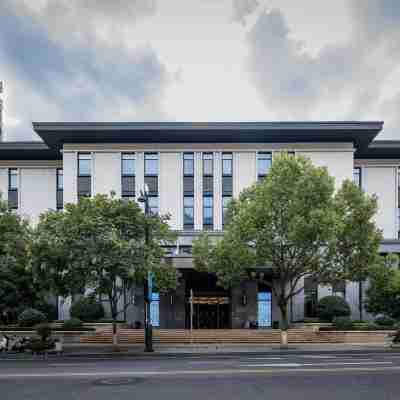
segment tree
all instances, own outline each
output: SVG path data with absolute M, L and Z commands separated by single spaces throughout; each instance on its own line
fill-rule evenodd
M 303 290 L 301 283 L 302 278 L 308 275 L 318 276 L 323 268 L 328 262 L 329 251 L 327 244 L 335 234 L 336 218 L 333 205 L 334 179 L 329 176 L 326 169 L 314 167 L 309 160 L 303 157 L 294 157 L 284 154 L 275 158 L 267 177 L 242 193 L 237 201 L 232 202 L 230 213 L 230 220 L 222 239 L 214 245 L 206 237 L 201 238 L 194 246 L 193 252 L 196 266 L 217 274 L 219 284 L 226 288 L 238 283 L 247 275 L 249 270 L 256 270 L 258 266 L 267 267 L 272 278 L 272 285 L 267 281 L 277 301 L 281 314 L 281 346 L 287 346 L 288 306 L 291 298 Z
M 240 194 L 238 201 L 232 201 L 229 212 L 230 220 L 221 240 L 213 244 L 207 235 L 198 239 L 193 248 L 195 267 L 216 274 L 220 285 L 227 288 L 237 284 L 245 277 L 255 277 L 271 287 L 281 313 L 281 345 L 287 346 L 288 308 L 289 301 L 304 289 L 302 283 L 303 277 L 312 276 L 320 282 L 331 282 L 336 279 L 353 276 L 364 271 L 364 264 L 374 259 L 373 255 L 377 252 L 376 242 L 379 235 L 371 219 L 375 211 L 375 199 L 370 199 L 349 182 L 345 182 L 339 192 L 335 196 L 334 181 L 325 168 L 313 166 L 309 159 L 299 156 L 294 157 L 284 153 L 275 158 L 267 177 Z M 362 232 L 359 239 L 351 230 L 351 226 L 356 223 L 359 231 L 366 225 L 366 232 Z M 272 282 L 264 279 L 265 274 L 256 273 L 261 266 L 272 279 Z M 356 246 L 352 252 L 347 252 L 347 246 Z M 347 262 L 353 263 L 348 267 Z M 357 256 L 361 261 L 357 263 Z
M 388 254 L 386 257 L 381 256 L 376 264 L 370 267 L 369 276 L 369 286 L 366 292 L 367 297 L 366 302 L 366 310 L 374 315 L 381 314 L 396 319 L 400 319 L 400 271 L 398 267 L 399 260 L 397 255 L 393 254 Z
M 373 220 L 378 208 L 376 196 L 369 196 L 351 181 L 346 180 L 341 187 L 335 196 L 334 202 L 335 210 L 337 214 L 337 230 L 334 239 L 330 242 L 333 261 L 331 265 L 334 267 L 330 272 L 328 280 L 351 280 L 359 283 L 359 319 L 363 320 L 363 289 L 362 284 L 368 277 L 370 267 L 376 263 L 378 255 L 379 247 L 382 237 L 381 231 L 377 227 Z
M 34 281 L 30 264 L 30 230 L 28 222 L 22 218 L 16 213 L 8 208 L 7 203 L 0 199 L 0 308 L 4 307 L 15 311 L 25 307 L 34 307 L 36 303 L 42 300 L 42 291 L 38 284 Z
M 167 224 L 168 217 L 160 217 L 155 215 L 145 216 L 136 202 L 116 199 L 113 194 L 109 197 L 104 195 L 81 199 L 77 204 L 67 204 L 63 212 L 49 211 L 42 216 L 35 232 L 33 248 L 36 268 L 36 272 L 48 282 L 50 288 L 63 296 L 80 294 L 89 288 L 96 295 L 103 295 L 108 299 L 113 323 L 113 344 L 117 343 L 116 323 L 118 315 L 131 304 L 130 299 L 120 308 L 120 301 L 125 293 L 130 292 L 137 283 L 143 282 L 148 271 L 153 271 L 156 277 L 161 275 L 158 271 L 163 270 L 169 279 L 158 282 L 161 290 L 175 288 L 177 283 L 177 271 L 163 261 L 163 243 L 173 240 L 174 236 Z M 151 239 L 145 244 L 145 229 L 146 223 L 151 233 Z

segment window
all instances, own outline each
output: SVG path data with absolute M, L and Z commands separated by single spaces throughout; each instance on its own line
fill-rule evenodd
M 213 153 L 203 153 L 203 176 L 213 176 Z
M 121 156 L 121 187 L 122 185 L 121 195 L 123 199 L 128 200 L 135 198 L 135 153 L 123 153 Z
M 362 181 L 361 168 L 359 167 L 357 167 L 353 169 L 353 181 L 360 189 L 362 186 Z
M 184 176 L 186 176 L 190 177 L 194 176 L 194 154 L 192 153 L 184 153 L 183 158 L 183 162 Z
M 91 195 L 91 153 L 79 153 L 78 156 L 78 199 L 82 197 L 90 197 Z
M 223 216 L 223 225 L 225 225 L 227 221 L 227 213 L 229 205 L 232 199 L 232 196 L 223 196 L 222 200 Z
M 184 199 L 184 229 L 193 229 L 194 225 L 194 198 L 191 196 L 185 196 Z
M 231 177 L 232 175 L 232 162 L 233 160 L 232 153 L 223 153 L 222 156 L 222 175 L 224 176 Z
M 272 312 L 271 301 L 272 295 L 271 297 L 271 292 L 258 292 L 257 298 L 258 310 L 258 327 L 271 327 L 272 325 Z
M 339 281 L 332 284 L 332 295 L 337 296 L 344 298 L 346 297 L 346 281 L 344 280 L 340 281 Z
M 56 192 L 56 205 L 57 209 L 63 209 L 63 170 L 62 168 L 58 168 L 57 170 L 56 187 L 57 191 Z
M 148 200 L 148 204 L 150 213 L 155 215 L 158 214 L 158 197 L 156 196 L 149 196 Z
M 8 205 L 10 209 L 18 209 L 18 201 L 19 173 L 18 169 L 12 168 L 11 167 L 8 171 Z
M 157 176 L 158 174 L 158 154 L 156 153 L 145 153 L 145 175 L 148 176 Z
M 271 168 L 272 162 L 272 154 L 269 152 L 260 152 L 259 154 L 258 152 L 257 167 L 257 173 L 259 178 L 265 177 L 268 173 L 269 169 Z
M 153 292 L 150 304 L 150 317 L 151 323 L 153 327 L 159 327 L 160 325 L 160 319 L 159 306 L 160 298 L 159 293 L 157 293 Z
M 204 196 L 203 199 L 203 223 L 204 229 L 212 229 L 213 227 L 213 197 L 211 196 Z
M 314 277 L 310 276 L 304 278 L 304 314 L 305 318 L 313 318 L 317 317 L 318 293 L 318 281 Z

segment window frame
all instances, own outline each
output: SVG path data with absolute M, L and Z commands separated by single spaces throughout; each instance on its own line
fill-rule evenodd
M 273 158 L 273 156 L 272 152 L 258 152 L 257 155 L 257 177 L 260 178 L 267 176 L 269 171 L 272 166 Z M 263 160 L 268 160 L 269 162 L 269 167 L 268 167 L 266 172 L 264 173 L 260 173 L 260 161 Z
M 77 159 L 78 163 L 77 169 L 78 169 L 77 173 L 78 177 L 92 177 L 92 153 L 88 152 L 79 152 L 78 155 Z M 84 173 L 81 173 L 81 168 L 80 161 L 83 161 L 81 160 L 89 161 L 89 166 L 90 170 L 88 174 Z M 87 156 L 87 158 L 84 158 L 82 157 Z
M 145 153 L 144 154 L 144 176 L 152 177 L 157 176 L 158 178 L 159 172 L 159 153 L 157 152 L 147 152 Z M 147 163 L 148 160 L 156 160 L 157 162 L 157 166 L 156 171 L 157 172 L 153 173 L 148 172 Z M 155 157 L 153 158 L 150 157 Z
M 183 155 L 183 176 L 186 177 L 194 177 L 195 169 L 195 164 L 194 153 L 192 152 L 184 152 Z M 192 169 L 191 167 L 191 171 L 187 172 L 185 167 L 186 163 L 186 161 L 191 161 Z M 191 157 L 192 158 L 187 158 L 187 157 Z
M 211 152 L 203 152 L 202 155 L 202 159 L 203 163 L 202 168 L 203 177 L 213 177 L 214 175 L 214 154 Z M 210 173 L 206 173 L 206 169 L 205 167 L 208 163 L 209 161 L 211 165 L 211 169 Z

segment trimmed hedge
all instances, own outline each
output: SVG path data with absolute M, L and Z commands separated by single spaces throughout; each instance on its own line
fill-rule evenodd
M 70 311 L 71 317 L 80 319 L 82 321 L 97 321 L 104 317 L 104 310 L 103 305 L 99 302 L 93 297 L 83 297 L 78 300 L 72 304 Z
M 18 317 L 18 322 L 21 327 L 31 327 L 38 324 L 45 322 L 46 322 L 46 315 L 40 311 L 32 308 L 28 308 L 23 311 Z
M 80 329 L 83 327 L 83 324 L 81 320 L 77 318 L 72 318 L 63 322 L 62 328 L 65 330 L 76 329 Z
M 326 296 L 321 299 L 318 304 L 318 315 L 321 320 L 331 322 L 338 317 L 349 317 L 351 313 L 350 307 L 346 301 L 342 297 L 336 296 Z

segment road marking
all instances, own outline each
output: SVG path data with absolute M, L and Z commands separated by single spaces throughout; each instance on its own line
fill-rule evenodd
M 250 357 L 245 359 L 252 360 L 281 360 L 284 358 L 280 357 Z
M 30 378 L 75 378 L 108 377 L 136 377 L 159 376 L 194 375 L 223 375 L 246 374 L 262 374 L 291 373 L 308 372 L 312 373 L 319 372 L 343 372 L 343 368 L 323 368 L 319 369 L 311 368 L 307 368 L 289 369 L 282 368 L 278 369 L 237 369 L 215 370 L 187 370 L 165 371 L 141 371 L 133 372 L 132 370 L 128 371 L 104 372 L 85 372 L 41 373 L 31 373 L 27 374 L 21 373 L 14 373 L 0 374 L 0 380 L 9 379 L 16 379 L 21 378 L 25 379 Z M 375 372 L 396 371 L 400 371 L 400 366 L 394 366 L 390 367 L 381 367 L 377 368 L 367 367 L 346 368 L 346 374 L 348 371 L 363 372 Z
M 326 366 L 335 366 L 358 365 L 384 365 L 393 364 L 393 362 L 386 362 L 334 362 L 312 363 L 285 363 L 263 364 L 240 364 L 241 366 L 246 367 L 294 367 L 313 366 L 317 367 Z

